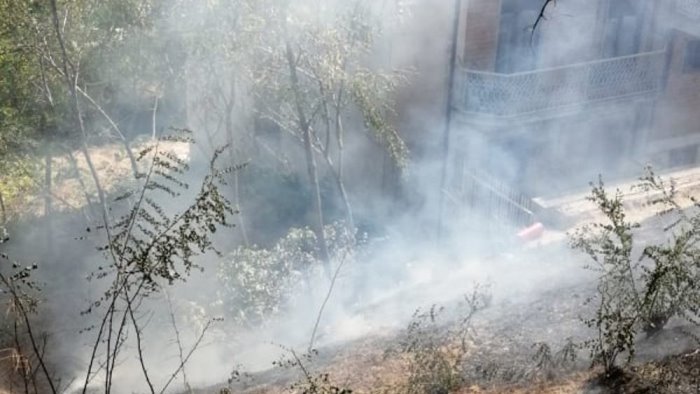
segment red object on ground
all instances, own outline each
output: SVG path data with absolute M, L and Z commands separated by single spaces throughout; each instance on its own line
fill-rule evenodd
M 544 226 L 541 222 L 536 222 L 530 226 L 520 231 L 517 235 L 520 240 L 525 241 L 531 241 L 539 238 L 543 235 L 544 231 Z

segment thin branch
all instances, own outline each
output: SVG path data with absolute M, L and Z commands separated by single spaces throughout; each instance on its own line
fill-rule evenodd
M 326 305 L 329 300 L 332 293 L 338 276 L 342 267 L 347 259 L 347 250 L 341 260 L 334 273 L 330 283 L 329 288 L 322 304 L 317 315 L 313 330 L 311 336 L 308 348 L 309 353 L 312 350 L 315 340 L 318 328 Z
M 193 354 L 199 346 L 205 335 L 211 325 L 215 320 L 210 319 L 206 324 L 199 336 L 190 350 L 187 355 L 177 368 L 171 375 L 169 379 L 159 393 L 159 394 L 163 394 L 168 387 L 180 372 Z
M 127 303 L 127 309 L 135 331 L 137 347 L 138 355 L 139 362 L 145 379 L 151 393 L 155 394 L 155 390 L 149 376 L 147 369 L 145 365 L 145 361 L 143 351 L 142 341 L 141 334 L 141 330 L 137 321 L 134 314 L 132 306 L 133 300 L 128 301 L 128 292 L 126 293 Z
M 154 99 L 154 104 L 152 114 L 152 139 L 156 140 L 156 133 L 157 135 L 156 128 L 156 118 L 159 100 L 157 94 Z
M 13 319 L 14 336 L 14 340 L 17 354 L 20 358 L 19 363 L 21 368 L 22 374 L 22 378 L 26 394 L 29 394 L 29 378 L 27 369 L 29 368 L 28 362 L 25 363 L 26 356 L 23 355 L 22 347 L 19 340 L 18 323 L 16 319 Z
M 103 317 L 101 323 L 95 342 L 92 348 L 91 355 L 88 365 L 87 371 L 85 375 L 85 380 L 82 391 L 82 394 L 86 394 L 88 386 L 92 377 L 92 370 L 94 363 L 96 359 L 97 353 L 104 331 L 105 327 L 110 316 L 110 311 L 112 311 L 116 302 L 114 294 L 113 298 L 107 312 Z M 109 357 L 103 366 L 107 372 L 109 369 Z
M 7 216 L 6 209 L 3 198 L 1 189 L 0 192 L 0 208 L 1 220 L 0 224 L 5 224 L 7 221 Z
M 70 164 L 72 165 L 74 170 L 76 174 L 76 178 L 80 186 L 86 201 L 87 206 L 89 211 L 92 206 L 92 200 L 86 186 L 84 182 L 78 166 L 77 161 L 70 147 L 66 147 L 66 150 Z M 89 216 L 88 219 L 89 222 Z
M 111 246 L 111 234 L 106 199 L 100 181 L 99 176 L 90 156 L 87 138 L 87 131 L 83 122 L 81 111 L 76 89 L 77 85 L 78 72 L 74 70 L 72 65 L 69 60 L 59 23 L 57 5 L 56 0 L 50 0 L 51 13 L 54 25 L 55 33 L 61 49 L 62 59 L 62 65 L 65 81 L 70 92 L 73 103 L 72 110 L 78 127 L 82 135 L 82 149 L 91 174 L 96 187 L 102 210 L 102 217 L 108 240 L 110 252 L 115 260 L 114 252 Z M 70 78 L 69 68 L 69 64 L 73 72 L 74 79 Z
M 534 35 L 537 28 L 542 21 L 547 19 L 546 18 L 545 13 L 550 3 L 555 3 L 556 0 L 544 0 L 544 2 L 541 7 L 538 15 L 534 23 L 531 28 L 531 35 L 530 39 L 531 43 L 534 38 Z
M 0 281 L 5 285 L 11 296 L 22 320 L 27 330 L 27 334 L 33 351 L 38 360 L 42 371 L 46 379 L 52 393 L 56 394 L 57 390 L 54 384 L 53 380 L 45 363 L 43 356 L 43 352 L 41 352 L 32 329 L 32 325 L 29 319 L 28 311 L 24 307 L 21 297 L 13 283 L 3 275 L 0 273 Z
M 138 213 L 143 203 L 155 166 L 156 161 L 158 160 L 158 156 L 160 140 L 156 140 L 155 146 L 153 150 L 153 156 L 147 173 L 137 202 L 132 209 L 129 226 L 126 231 L 123 243 L 119 252 L 119 256 L 123 256 L 132 233 L 134 225 L 138 218 Z
M 187 390 L 191 392 L 191 388 L 188 382 L 186 371 L 184 367 L 184 363 L 185 363 L 182 344 L 180 336 L 180 332 L 177 325 L 173 306 L 171 298 L 167 290 L 165 293 L 168 304 L 171 323 L 176 337 L 176 342 L 178 349 L 178 354 L 181 365 L 183 365 L 182 371 L 183 379 L 183 383 Z
M 95 107 L 96 110 L 105 118 L 112 128 L 117 134 L 119 138 L 124 146 L 126 153 L 129 158 L 132 171 L 134 178 L 137 178 L 138 174 L 138 168 L 129 143 L 127 139 L 121 130 L 113 120 L 106 112 L 86 91 L 82 89 L 78 86 L 76 86 L 76 90 Z

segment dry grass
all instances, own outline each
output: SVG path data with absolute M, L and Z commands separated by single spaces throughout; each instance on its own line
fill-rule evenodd
M 459 390 L 454 394 L 499 394 L 503 393 L 518 394 L 572 394 L 585 392 L 590 380 L 595 374 L 591 371 L 583 371 L 570 374 L 550 381 L 540 380 L 526 384 L 512 385 L 494 385 L 490 387 L 468 386 Z
M 5 388 L 16 386 L 19 384 L 23 371 L 28 371 L 30 368 L 29 360 L 23 355 L 18 352 L 16 348 L 12 347 L 6 348 L 0 349 L 0 394 L 10 393 L 12 392 Z
M 79 150 L 72 153 L 77 163 L 77 175 L 68 154 L 54 157 L 52 161 L 52 207 L 55 212 L 80 209 L 86 205 L 86 192 L 81 185 L 82 181 L 93 201 L 96 201 L 95 188 L 84 156 Z M 118 192 L 125 182 L 133 180 L 133 175 L 130 161 L 121 144 L 106 144 L 90 148 L 90 155 L 98 173 L 102 186 L 107 194 Z M 35 177 L 33 188 L 13 201 L 5 201 L 8 217 L 15 218 L 38 217 L 44 215 L 43 167 Z M 159 145 L 161 151 L 168 151 L 183 159 L 188 159 L 190 146 L 186 143 L 167 141 L 161 141 Z M 150 140 L 143 140 L 132 145 L 133 154 L 137 156 L 141 150 L 154 143 Z M 141 171 L 145 171 L 145 163 L 148 163 L 152 153 L 139 162 Z

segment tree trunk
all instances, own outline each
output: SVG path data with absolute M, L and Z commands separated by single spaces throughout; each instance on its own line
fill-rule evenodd
M 345 188 L 343 179 L 344 151 L 344 133 L 341 112 L 342 98 L 344 90 L 344 84 L 341 84 L 338 96 L 338 100 L 335 111 L 335 124 L 338 153 L 338 158 L 336 180 L 345 207 L 347 220 L 346 224 L 352 234 L 354 235 L 356 230 L 352 208 Z M 345 70 L 345 65 L 342 69 Z
M 334 103 L 335 112 L 334 115 L 334 124 L 338 154 L 337 168 L 332 162 L 330 149 L 331 131 L 330 113 L 328 109 L 328 105 L 325 101 L 325 97 L 328 97 L 325 91 L 324 85 L 319 80 L 319 89 L 323 98 L 324 96 L 323 109 L 325 119 L 326 135 L 326 140 L 322 147 L 319 141 L 319 148 L 325 160 L 327 165 L 333 176 L 344 207 L 346 217 L 345 222 L 346 227 L 354 236 L 355 230 L 353 213 L 349 198 L 344 185 L 343 176 L 343 137 L 341 113 L 341 103 L 345 84 L 341 84 L 338 95 L 338 101 Z
M 69 72 L 69 60 L 60 26 L 56 0 L 51 0 L 50 3 L 52 17 L 57 40 L 58 40 L 61 52 L 61 60 L 63 71 L 63 76 L 70 93 L 71 102 L 71 114 L 81 134 L 82 139 L 81 150 L 86 160 L 87 165 L 94 182 L 101 207 L 103 223 L 110 247 L 112 241 L 111 232 L 111 228 L 105 194 L 100 182 L 99 175 L 90 156 L 87 135 L 87 131 L 83 121 L 77 89 L 77 73 L 71 68 L 72 72 Z
M 130 162 L 133 177 L 138 180 L 138 166 L 128 139 L 114 121 L 98 103 L 85 91 L 76 85 L 76 92 L 80 93 L 84 98 L 88 100 L 107 121 L 116 133 L 125 150 L 127 156 Z M 154 116 L 154 129 L 153 133 L 155 136 L 155 113 Z M 157 100 L 156 105 L 157 107 Z
M 232 74 L 230 83 L 229 96 L 228 102 L 225 109 L 225 122 L 227 142 L 230 155 L 230 164 L 235 166 L 236 155 L 233 153 L 239 151 L 234 148 L 234 137 L 233 114 L 234 107 L 236 102 L 235 98 L 236 90 L 235 75 Z M 238 171 L 233 171 L 234 183 L 234 203 L 238 218 L 238 223 L 244 243 L 246 247 L 250 246 L 249 240 L 245 223 L 245 217 L 241 205 L 240 197 L 239 176 Z
M 244 219 L 245 219 L 241 206 L 240 198 L 239 175 L 238 171 L 233 171 L 234 181 L 234 191 L 235 207 L 237 214 L 239 217 L 239 225 L 245 246 L 249 248 L 250 244 Z
M 323 156 L 330 171 L 333 175 L 334 180 L 337 188 L 340 194 L 341 200 L 343 204 L 346 215 L 346 222 L 345 224 L 349 231 L 354 234 L 355 228 L 353 212 L 346 189 L 345 190 L 344 182 L 342 178 L 342 167 L 335 168 L 332 161 L 327 154 Z
M 0 225 L 3 225 L 7 223 L 7 216 L 6 209 L 3 198 L 1 189 L 0 192 L 0 216 L 1 220 Z
M 52 257 L 53 253 L 52 213 L 52 150 L 51 142 L 48 142 L 46 147 L 45 156 L 45 179 L 44 202 L 44 212 L 46 244 L 45 250 L 47 261 Z
M 87 221 L 90 222 L 92 217 L 94 213 L 93 210 L 92 199 L 90 196 L 87 186 L 83 180 L 81 172 L 76 159 L 74 155 L 71 147 L 66 147 L 66 150 L 70 164 L 75 172 L 75 176 L 80 186 L 84 196 L 86 204 L 84 211 Z
M 326 275 L 330 278 L 331 274 L 330 263 L 330 256 L 324 232 L 324 223 L 321 196 L 316 161 L 312 145 L 310 125 L 306 117 L 302 104 L 302 100 L 294 54 L 288 38 L 285 43 L 286 55 L 286 59 L 290 74 L 290 80 L 294 95 L 299 127 L 302 133 L 308 174 L 313 194 L 312 199 L 312 203 L 316 218 L 313 229 L 319 243 L 320 257 L 323 263 Z

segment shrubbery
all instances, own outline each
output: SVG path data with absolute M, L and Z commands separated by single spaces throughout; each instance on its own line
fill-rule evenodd
M 398 354 L 407 356 L 409 361 L 408 370 L 408 378 L 403 387 L 397 388 L 401 392 L 417 394 L 447 393 L 461 386 L 464 382 L 464 370 L 467 359 L 467 338 L 470 334 L 472 329 L 472 322 L 475 315 L 490 305 L 491 301 L 490 289 L 477 286 L 472 293 L 465 296 L 463 304 L 460 308 L 457 323 L 448 325 L 446 321 L 441 321 L 440 317 L 445 309 L 434 305 L 426 311 L 416 310 L 397 346 L 389 350 L 387 354 Z
M 253 326 L 278 313 L 292 295 L 292 290 L 299 290 L 302 285 L 309 286 L 311 278 L 320 275 L 323 266 L 318 259 L 316 236 L 309 228 L 293 228 L 270 249 L 258 247 L 239 247 L 220 262 L 218 272 L 219 288 L 217 301 L 224 310 L 225 315 L 236 324 Z M 355 238 L 343 223 L 338 222 L 324 227 L 331 255 L 334 260 L 346 259 L 355 249 Z
M 700 295 L 700 204 L 692 197 L 690 207 L 683 207 L 673 181 L 667 184 L 649 168 L 635 188 L 647 193 L 649 206 L 657 207 L 657 216 L 663 224 L 661 228 L 655 228 L 653 223 L 643 226 L 627 219 L 622 194 L 619 190 L 612 196 L 605 189 L 602 180 L 592 186 L 592 193 L 589 198 L 605 217 L 605 222 L 582 227 L 572 235 L 572 246 L 587 253 L 594 263 L 587 267 L 599 274 L 597 294 L 586 301 L 595 306 L 595 314 L 584 322 L 596 331 L 596 336 L 584 344 L 590 351 L 593 364 L 602 366 L 608 375 L 618 369 L 618 357 L 624 355 L 627 362 L 631 361 L 635 353 L 635 342 L 640 331 L 652 335 L 662 329 L 673 316 L 682 317 L 694 324 L 699 324 Z M 638 241 L 641 230 L 651 230 L 654 240 L 662 234 L 661 240 L 644 243 Z

